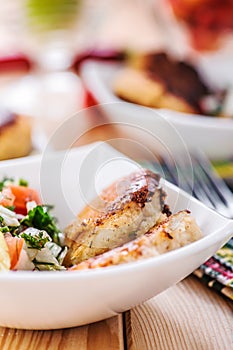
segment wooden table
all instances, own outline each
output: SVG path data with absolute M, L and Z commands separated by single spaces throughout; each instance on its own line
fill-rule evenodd
M 161 294 L 125 313 L 90 325 L 67 329 L 46 331 L 17 330 L 4 328 L 0 328 L 0 350 L 6 350 L 47 350 L 119 350 L 125 349 L 132 350 L 212 350 L 231 350 L 233 343 L 233 303 L 229 301 L 203 285 L 194 276 L 190 276 L 183 281 Z

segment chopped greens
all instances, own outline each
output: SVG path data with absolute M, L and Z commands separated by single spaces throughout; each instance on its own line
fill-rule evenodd
M 0 232 L 4 233 L 9 232 L 10 232 L 10 230 L 8 226 L 3 226 L 5 227 L 0 227 Z
M 24 180 L 26 179 L 20 178 L 18 184 L 21 186 L 28 187 L 28 181 Z
M 15 264 L 10 267 L 10 269 L 21 270 L 46 270 L 53 271 L 66 269 L 62 264 L 68 249 L 64 243 L 64 236 L 57 226 L 57 222 L 50 212 L 53 206 L 49 205 L 40 205 L 41 202 L 39 194 L 35 189 L 28 187 L 28 183 L 25 179 L 21 178 L 16 179 L 8 177 L 4 177 L 0 183 L 0 234 L 6 241 L 12 251 L 13 256 L 17 257 Z M 21 241 L 20 253 L 18 251 L 18 240 L 20 237 Z
M 37 229 L 46 231 L 53 240 L 54 241 L 59 243 L 59 236 L 60 230 L 57 228 L 54 217 L 51 216 L 49 212 L 50 206 L 45 206 L 39 205 L 34 208 L 28 212 L 28 215 L 20 222 L 22 226 L 38 228 Z
M 54 266 L 55 264 L 51 262 L 37 261 L 36 257 L 35 260 L 34 258 L 32 262 L 36 265 L 45 265 Z
M 60 270 L 64 270 L 66 269 L 62 266 L 58 264 L 58 262 L 54 263 L 56 262 L 43 261 L 37 260 L 35 257 L 32 261 L 35 266 L 35 269 L 41 271 L 45 270 L 52 271 Z
M 4 187 L 7 187 L 7 185 L 12 184 L 18 185 L 21 186 L 28 187 L 28 181 L 22 178 L 19 178 L 17 182 L 14 178 L 6 177 L 7 176 L 3 177 L 2 181 L 0 181 L 0 191 L 2 191 Z
M 40 250 L 44 247 L 47 242 L 49 242 L 49 238 L 44 236 L 43 232 L 39 232 L 38 235 L 31 235 L 24 232 L 21 235 L 22 239 L 23 237 L 28 247 L 32 249 L 36 249 Z
M 6 208 L 12 211 L 14 211 L 15 210 L 15 206 L 7 206 Z
M 0 191 L 2 191 L 4 187 L 5 187 L 7 183 L 11 182 L 12 184 L 14 181 L 14 179 L 12 178 L 5 177 L 1 180 L 3 181 L 0 181 Z

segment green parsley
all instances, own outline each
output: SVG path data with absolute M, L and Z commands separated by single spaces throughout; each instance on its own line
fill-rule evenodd
M 21 186 L 28 187 L 28 181 L 24 180 L 26 179 L 20 178 L 19 181 L 18 185 L 19 184 Z
M 39 232 L 39 234 L 37 235 L 33 235 L 27 234 L 23 232 L 21 235 L 22 239 L 23 237 L 28 247 L 32 249 L 36 249 L 41 250 L 49 240 L 49 238 L 47 237 L 43 237 L 43 232 Z
M 23 226 L 30 227 L 38 228 L 37 229 L 46 231 L 53 240 L 54 242 L 58 242 L 59 243 L 59 238 L 58 233 L 59 235 L 60 231 L 57 227 L 56 224 L 54 217 L 51 216 L 48 209 L 48 206 L 43 206 L 39 205 L 34 208 L 28 212 L 28 215 L 19 223 Z
M 11 205 L 13 206 L 6 206 L 6 208 L 12 211 L 16 210 L 15 209 L 15 206 Z
M 16 183 L 14 178 L 10 178 L 5 176 L 5 178 L 4 176 L 1 182 L 0 180 L 0 191 L 2 191 L 4 187 L 6 187 L 9 183 L 13 184 L 15 183 L 19 185 L 20 186 L 28 187 L 28 181 L 22 178 L 21 178 L 16 182 L 18 183 Z
M 13 183 L 14 181 L 14 179 L 13 178 L 3 177 L 2 181 L 0 181 L 0 191 L 2 191 L 4 187 L 5 187 L 8 182 L 9 182 Z
M 0 227 L 0 232 L 4 233 L 9 232 L 10 232 L 10 230 L 8 226 L 3 226 L 5 227 Z

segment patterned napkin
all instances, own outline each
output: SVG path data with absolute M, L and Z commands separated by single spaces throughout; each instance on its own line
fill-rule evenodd
M 201 279 L 207 286 L 214 289 L 232 300 L 233 300 L 233 237 L 225 246 L 218 250 L 216 254 L 203 264 L 198 269 L 194 271 L 194 275 Z
M 224 247 L 223 247 L 212 257 L 207 261 L 203 264 L 198 269 L 194 271 L 194 275 L 201 279 L 208 287 L 212 288 L 218 292 L 229 298 L 233 301 L 233 237 Z M 215 169 L 218 173 L 228 185 L 233 192 L 233 161 L 229 160 L 225 160 L 218 162 L 214 162 L 213 165 Z

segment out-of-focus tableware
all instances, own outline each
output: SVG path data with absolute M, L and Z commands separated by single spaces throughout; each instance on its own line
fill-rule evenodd
M 200 115 L 182 113 L 170 110 L 160 109 L 150 109 L 141 107 L 140 112 L 138 112 L 140 107 L 135 104 L 124 103 L 113 93 L 113 83 L 116 76 L 122 65 L 118 63 L 108 63 L 98 62 L 90 60 L 82 64 L 81 69 L 81 76 L 86 88 L 94 98 L 98 104 L 103 104 L 102 109 L 108 109 L 106 103 L 115 104 L 115 107 L 109 108 L 107 115 L 109 122 L 133 122 L 137 120 L 138 124 L 145 127 L 149 130 L 155 129 L 157 121 L 149 116 L 153 115 L 152 111 L 159 115 L 173 125 L 176 130 L 183 139 L 186 145 L 191 148 L 199 148 L 207 154 L 210 158 L 215 159 L 232 156 L 233 140 L 233 120 L 229 118 L 212 117 Z M 200 68 L 205 70 L 205 74 L 212 79 L 213 83 L 219 86 L 224 86 L 224 80 L 228 87 L 233 82 L 229 70 L 231 66 L 230 59 L 226 60 L 225 67 L 219 67 L 217 56 L 208 67 L 208 61 L 203 58 L 200 63 Z

